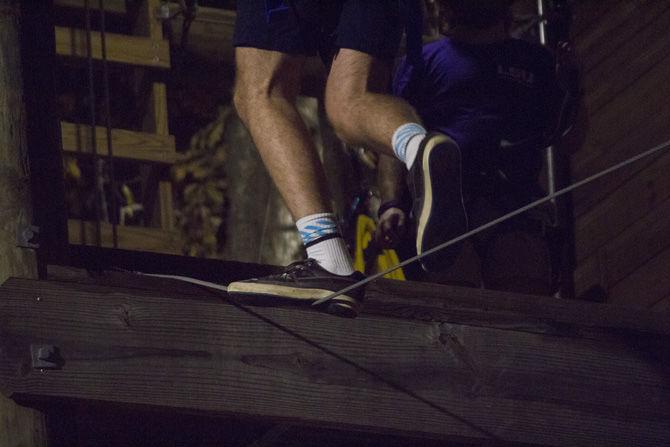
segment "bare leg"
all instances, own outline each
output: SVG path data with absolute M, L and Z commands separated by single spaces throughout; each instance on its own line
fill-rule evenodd
M 339 137 L 350 144 L 370 147 L 388 155 L 393 155 L 392 146 L 392 137 L 397 128 L 407 123 L 421 123 L 420 119 L 412 107 L 402 99 L 387 94 L 391 71 L 391 63 L 361 52 L 349 49 L 341 49 L 333 63 L 326 89 L 326 108 L 330 119 Z
M 237 71 L 234 100 L 238 113 L 248 129 L 271 176 L 291 213 L 296 220 L 307 215 L 331 211 L 322 167 L 310 135 L 295 106 L 295 101 L 299 91 L 305 57 L 252 48 L 236 48 Z

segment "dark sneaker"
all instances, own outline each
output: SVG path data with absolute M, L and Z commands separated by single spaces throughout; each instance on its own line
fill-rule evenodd
M 228 294 L 243 303 L 264 305 L 283 304 L 305 304 L 310 305 L 316 301 L 354 284 L 366 277 L 358 272 L 348 276 L 335 275 L 325 270 L 313 259 L 309 259 L 293 263 L 286 267 L 283 273 L 268 276 L 230 283 L 227 290 Z M 339 295 L 324 303 L 322 309 L 329 313 L 344 317 L 353 318 L 358 315 L 364 296 L 364 287 L 362 286 L 344 294 Z
M 434 247 L 466 232 L 468 224 L 462 193 L 461 153 L 457 143 L 445 134 L 429 133 L 422 142 L 415 162 L 409 172 L 408 183 L 413 199 L 413 213 L 417 228 L 416 250 L 419 255 Z M 421 259 L 424 270 L 431 272 L 441 271 L 453 264 L 461 249 L 461 244 L 455 244 Z

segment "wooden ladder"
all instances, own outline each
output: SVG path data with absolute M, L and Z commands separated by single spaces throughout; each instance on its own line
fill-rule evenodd
M 166 85 L 161 82 L 152 82 L 147 111 L 142 124 L 142 131 L 112 129 L 111 136 L 114 157 L 166 165 L 172 165 L 178 158 L 174 137 L 169 133 L 166 91 Z M 137 20 L 132 35 L 105 32 L 106 58 L 110 63 L 134 66 L 138 68 L 169 69 L 171 65 L 169 40 L 164 39 L 161 20 L 157 13 L 162 0 L 144 0 L 137 15 Z M 157 187 L 158 227 L 117 225 L 117 247 L 122 249 L 174 254 L 180 254 L 179 234 L 175 230 L 173 205 L 172 184 L 168 181 L 159 181 Z M 55 26 L 56 54 L 63 57 L 88 58 L 86 31 L 82 29 Z M 61 121 L 62 149 L 65 153 L 92 154 L 91 125 Z M 96 223 L 77 219 L 68 219 L 69 244 L 94 246 L 96 238 Z M 105 127 L 96 125 L 95 134 L 97 153 L 107 155 L 107 132 Z M 101 243 L 103 247 L 114 247 L 112 223 L 101 222 Z M 105 0 L 105 12 L 109 14 L 126 14 L 126 2 L 122 0 Z M 93 30 L 91 37 L 92 59 L 102 60 L 101 33 Z M 54 5 L 63 8 L 84 8 L 84 0 L 54 0 Z M 90 0 L 91 9 L 97 9 L 98 1 Z

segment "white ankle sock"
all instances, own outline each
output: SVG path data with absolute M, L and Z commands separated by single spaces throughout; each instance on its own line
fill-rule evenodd
M 394 133 L 392 140 L 392 144 L 394 152 L 399 159 L 405 163 L 408 169 L 410 169 L 416 158 L 418 151 L 420 145 L 427 132 L 422 126 L 416 123 L 408 123 L 399 127 Z
M 307 252 L 308 257 L 316 260 L 320 266 L 331 273 L 339 275 L 349 275 L 354 272 L 352 259 L 345 242 L 338 228 L 334 214 L 330 213 L 321 213 L 306 216 L 295 222 Z

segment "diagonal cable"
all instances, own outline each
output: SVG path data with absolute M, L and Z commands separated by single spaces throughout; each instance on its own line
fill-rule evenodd
M 409 258 L 388 269 L 370 276 L 356 283 L 346 287 L 314 302 L 314 306 L 320 305 L 334 298 L 378 279 L 396 270 L 421 259 L 443 249 L 455 244 L 520 214 L 572 191 L 620 169 L 634 163 L 639 160 L 650 156 L 670 147 L 670 140 L 669 140 L 650 149 L 573 184 L 567 187 L 550 194 L 540 199 L 465 233 L 457 237 L 432 248 L 419 255 Z

